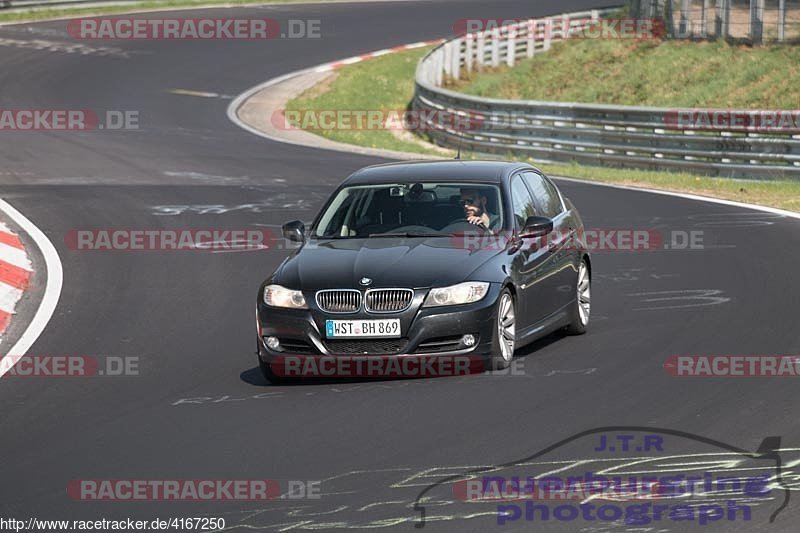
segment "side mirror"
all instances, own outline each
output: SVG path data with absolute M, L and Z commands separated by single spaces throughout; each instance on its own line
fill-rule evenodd
M 303 243 L 305 239 L 305 227 L 303 221 L 296 220 L 283 224 L 282 229 L 284 238 L 290 241 Z
M 544 236 L 553 231 L 553 220 L 547 217 L 537 216 L 532 216 L 527 218 L 524 227 L 519 234 L 520 238 L 535 238 Z

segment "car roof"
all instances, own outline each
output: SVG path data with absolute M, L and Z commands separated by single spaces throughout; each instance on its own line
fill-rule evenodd
M 460 182 L 486 182 L 501 183 L 504 178 L 516 170 L 526 168 L 533 168 L 529 164 L 517 162 L 495 161 L 480 161 L 440 160 L 438 161 L 408 161 L 374 165 L 363 168 L 355 172 L 344 181 L 343 185 L 382 183 L 391 183 L 399 181 L 439 181 L 452 180 Z

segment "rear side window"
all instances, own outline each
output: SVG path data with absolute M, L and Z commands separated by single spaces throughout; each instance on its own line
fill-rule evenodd
M 512 178 L 511 187 L 513 210 L 517 228 L 522 229 L 528 217 L 538 215 L 537 211 L 535 207 L 534 200 L 524 183 L 521 177 L 518 175 Z
M 543 216 L 554 218 L 562 212 L 562 206 L 560 198 L 553 185 L 547 181 L 544 177 L 534 172 L 523 172 L 523 178 L 533 194 L 534 203 L 538 213 Z

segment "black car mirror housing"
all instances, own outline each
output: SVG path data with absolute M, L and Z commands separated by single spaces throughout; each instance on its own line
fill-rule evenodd
M 282 229 L 284 238 L 290 241 L 303 243 L 305 239 L 305 226 L 303 222 L 299 220 L 295 220 L 283 224 Z
M 531 216 L 526 219 L 525 224 L 520 233 L 520 238 L 534 238 L 541 237 L 550 233 L 553 229 L 554 225 L 553 220 L 547 217 L 537 216 Z

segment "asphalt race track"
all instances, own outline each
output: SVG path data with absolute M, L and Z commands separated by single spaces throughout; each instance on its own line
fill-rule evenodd
M 264 41 L 87 41 L 82 51 L 19 44 L 35 40 L 72 44 L 64 21 L 0 27 L 0 108 L 134 110 L 139 112 L 139 130 L 78 132 L 3 132 L 0 136 L 0 195 L 41 228 L 57 248 L 64 268 L 64 287 L 55 315 L 29 353 L 138 357 L 139 376 L 81 378 L 3 377 L 0 390 L 0 517 L 59 519 L 225 517 L 228 531 L 277 531 L 346 528 L 412 530 L 420 515 L 412 505 L 425 486 L 471 468 L 518 461 L 572 435 L 604 426 L 650 426 L 688 432 L 754 452 L 765 437 L 781 436 L 781 456 L 788 473 L 800 457 L 797 382 L 790 378 L 677 378 L 666 374 L 663 364 L 670 355 L 799 354 L 800 221 L 773 214 L 675 197 L 562 181 L 561 188 L 579 208 L 587 227 L 645 229 L 664 233 L 702 231 L 703 248 L 594 253 L 594 309 L 588 335 L 548 338 L 517 353 L 519 372 L 465 377 L 272 386 L 261 378 L 254 354 L 253 304 L 259 282 L 287 255 L 280 249 L 234 253 L 73 251 L 63 240 L 70 229 L 277 229 L 286 219 L 310 220 L 334 186 L 352 170 L 381 160 L 266 141 L 235 126 L 225 115 L 230 98 L 263 81 L 305 67 L 399 44 L 450 36 L 456 19 L 472 17 L 530 17 L 594 7 L 590 1 L 456 1 L 277 6 L 187 12 L 180 15 L 320 19 L 323 38 Z M 321 481 L 321 497 L 267 502 L 77 501 L 66 494 L 69 481 L 81 479 L 259 479 Z M 550 530 L 623 531 L 637 526 L 603 522 L 512 522 L 498 527 L 495 506 L 459 501 L 439 486 L 428 506 L 425 528 L 434 531 Z M 705 526 L 718 531 L 797 531 L 800 498 L 793 498 L 771 525 L 760 511 L 751 522 L 721 521 Z M 596 437 L 587 438 L 539 458 L 550 463 L 598 457 Z M 696 454 L 698 462 L 722 452 L 690 440 L 664 437 L 667 455 Z M 658 531 L 682 531 L 692 523 L 660 522 Z M 174 93 L 175 89 L 216 93 L 214 98 Z M 783 495 L 763 504 L 773 510 Z

